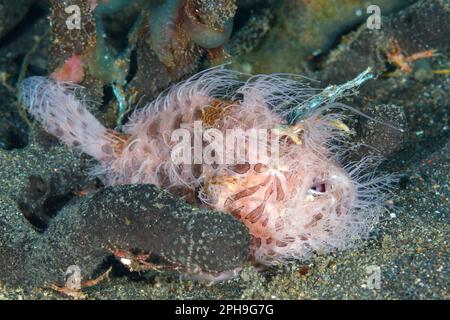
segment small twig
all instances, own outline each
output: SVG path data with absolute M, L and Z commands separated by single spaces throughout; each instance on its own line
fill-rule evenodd
M 7 83 L 7 80 L 9 76 L 6 72 L 0 72 L 0 76 L 1 80 L 0 84 L 4 86 L 10 93 L 15 94 L 16 91 L 14 87 Z
M 41 37 L 37 37 L 36 41 L 32 47 L 27 53 L 24 58 L 21 66 L 18 79 L 16 83 L 16 95 L 17 101 L 16 106 L 19 114 L 23 121 L 30 127 L 32 126 L 32 123 L 28 117 L 24 108 L 22 107 L 20 99 L 20 85 L 25 77 L 31 57 L 39 47 L 42 42 L 50 33 L 50 29 L 48 29 Z
M 436 69 L 438 70 L 433 70 L 432 73 L 438 75 L 446 75 L 450 73 L 450 69 Z
M 94 279 L 82 282 L 80 288 L 72 288 L 67 286 L 67 282 L 64 286 L 60 286 L 53 284 L 47 288 L 59 293 L 64 296 L 68 296 L 77 299 L 86 299 L 87 295 L 81 290 L 92 287 L 98 284 L 102 281 L 109 277 L 112 270 L 112 266 L 109 269 Z

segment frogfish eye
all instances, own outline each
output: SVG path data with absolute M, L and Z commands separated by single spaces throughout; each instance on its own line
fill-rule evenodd
M 319 183 L 321 184 L 316 184 L 310 187 L 310 191 L 311 190 L 317 193 L 325 193 L 327 190 L 326 184 L 324 183 Z

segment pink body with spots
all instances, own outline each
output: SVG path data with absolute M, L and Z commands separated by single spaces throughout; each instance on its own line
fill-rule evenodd
M 367 238 L 383 207 L 385 187 L 391 182 L 389 177 L 364 174 L 368 159 L 344 167 L 341 163 L 345 148 L 344 140 L 348 133 L 339 126 L 343 117 L 336 113 L 326 113 L 327 107 L 323 107 L 305 117 L 293 127 L 286 124 L 282 105 L 286 102 L 301 104 L 312 96 L 312 89 L 293 80 L 267 75 L 254 76 L 245 82 L 238 81 L 239 74 L 221 69 L 211 69 L 174 86 L 144 108 L 133 114 L 121 133 L 104 128 L 88 111 L 84 103 L 74 96 L 74 86 L 42 78 L 31 78 L 25 81 L 23 95 L 31 113 L 41 122 L 46 129 L 66 143 L 96 158 L 100 162 L 95 172 L 108 185 L 138 183 L 150 183 L 161 187 L 196 204 L 228 212 L 245 224 L 252 236 L 252 259 L 256 264 L 273 265 L 291 259 L 308 260 L 314 252 L 322 253 L 355 247 L 361 239 Z M 172 132 L 181 128 L 194 135 L 194 121 L 202 121 L 204 129 L 214 129 L 226 135 L 230 129 L 266 129 L 269 138 L 268 150 L 276 142 L 279 148 L 263 162 L 219 163 L 208 164 L 176 163 L 171 156 L 177 142 L 172 139 Z M 247 155 L 252 151 L 250 145 L 244 143 L 236 147 Z

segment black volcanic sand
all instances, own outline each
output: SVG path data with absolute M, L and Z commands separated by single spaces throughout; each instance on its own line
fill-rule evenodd
M 392 123 L 405 121 L 406 133 L 399 135 L 362 118 L 356 125 L 357 139 L 379 148 L 388 158 L 382 170 L 401 174 L 402 178 L 393 193 L 389 206 L 371 240 L 357 250 L 316 257 L 308 263 L 296 263 L 259 273 L 247 265 L 239 278 L 211 286 L 183 279 L 175 272 L 157 272 L 131 273 L 114 261 L 112 274 L 109 279 L 85 291 L 90 299 L 201 299 L 209 298 L 264 299 L 305 299 L 310 298 L 343 299 L 449 299 L 449 249 L 450 145 L 448 123 L 450 108 L 450 74 L 434 74 L 433 70 L 448 69 L 449 54 L 450 10 L 447 1 L 420 1 L 415 5 L 394 15 L 385 23 L 394 25 L 400 41 L 404 35 L 409 54 L 428 47 L 439 50 L 439 56 L 414 63 L 412 74 L 395 73 L 382 76 L 361 86 L 360 95 L 346 99 L 346 103 Z M 78 191 L 99 186 L 99 182 L 87 177 L 92 160 L 72 152 L 35 127 L 26 148 L 10 150 L 14 143 L 1 136 L 0 163 L 0 252 L 4 272 L 0 277 L 0 299 L 51 299 L 64 297 L 42 287 L 39 283 L 45 277 L 59 281 L 65 270 L 53 275 L 52 271 L 44 272 L 47 252 L 41 250 L 51 247 L 61 247 L 69 243 L 73 230 L 80 228 L 73 216 L 87 200 L 76 195 Z M 312 77 L 321 79 L 324 84 L 345 82 L 369 65 L 394 69 L 379 52 L 384 39 L 393 32 L 368 36 L 363 26 L 350 34 L 334 49 Z M 11 123 L 19 117 L 12 111 L 14 100 L 7 91 L 0 91 L 0 113 L 7 116 L 0 124 L 1 130 L 10 130 L 21 142 L 16 147 L 26 145 L 26 129 L 22 124 L 11 130 Z M 379 267 L 381 275 L 381 289 L 368 288 L 368 270 L 371 266 Z M 93 254 L 85 256 L 72 244 L 75 251 L 87 261 L 96 260 L 89 267 L 101 262 Z M 54 222 L 58 237 L 42 240 Z M 31 62 L 35 70 L 44 62 L 38 53 Z M 18 50 L 12 43 L 0 50 Z M 420 21 L 420 29 L 411 28 L 415 21 Z M 23 266 L 25 260 L 31 268 Z M 31 253 L 36 257 L 30 261 Z

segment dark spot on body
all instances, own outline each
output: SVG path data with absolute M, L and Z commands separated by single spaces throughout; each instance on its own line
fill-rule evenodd
M 275 224 L 275 230 L 278 231 L 282 230 L 284 227 L 284 221 L 281 217 L 277 217 Z
M 261 217 L 264 211 L 265 207 L 265 203 L 263 203 L 249 213 L 245 218 L 251 222 L 252 223 L 256 223 Z
M 56 137 L 60 138 L 64 136 L 64 132 L 59 126 L 55 129 L 54 133 Z
M 285 196 L 281 183 L 280 179 L 277 177 L 275 177 L 275 181 L 277 194 L 276 200 L 279 201 L 283 200 Z
M 75 128 L 75 123 L 73 119 L 69 117 L 66 118 L 67 123 L 71 128 Z
M 260 248 L 262 243 L 261 238 L 257 237 L 252 237 L 251 243 L 252 245 L 253 246 L 257 248 Z
M 267 166 L 263 164 L 259 163 L 254 166 L 254 170 L 258 173 L 261 173 L 267 170 Z
M 299 239 L 303 241 L 307 241 L 308 239 L 308 237 L 306 235 L 302 234 L 303 235 L 299 235 Z
M 101 148 L 102 152 L 103 152 L 107 155 L 112 155 L 113 153 L 113 149 L 111 145 L 109 144 L 103 144 Z
M 193 111 L 193 121 L 196 121 L 201 120 L 202 116 L 202 109 L 199 107 L 195 107 L 195 109 Z
M 232 169 L 233 171 L 239 174 L 243 174 L 247 173 L 250 168 L 250 164 L 249 163 L 246 163 L 242 164 L 236 164 Z
M 160 133 L 160 120 L 158 119 L 156 119 L 150 123 L 147 129 L 147 135 L 148 137 L 153 139 L 157 139 Z
M 287 243 L 283 241 L 277 240 L 276 242 L 276 246 L 281 247 L 286 247 L 287 245 Z
M 309 223 L 305 225 L 305 228 L 313 227 L 316 226 L 318 221 L 322 219 L 323 215 L 320 213 L 313 215 L 311 222 L 309 222 Z
M 245 207 L 243 206 L 240 207 L 236 209 L 234 209 L 230 212 L 236 219 L 240 219 L 242 218 L 241 215 L 241 210 Z

